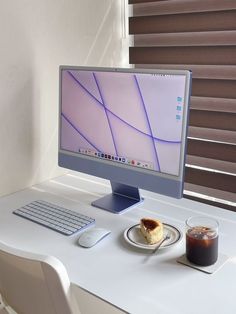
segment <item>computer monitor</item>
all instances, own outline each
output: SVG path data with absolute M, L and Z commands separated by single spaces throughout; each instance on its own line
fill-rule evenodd
M 191 87 L 191 72 L 186 70 L 162 70 L 152 69 L 81 67 L 66 66 L 60 66 L 59 127 L 59 166 L 111 180 L 112 193 L 94 201 L 92 205 L 115 213 L 119 213 L 139 203 L 142 199 L 139 192 L 139 188 L 181 199 L 183 191 L 186 145 L 190 91 Z

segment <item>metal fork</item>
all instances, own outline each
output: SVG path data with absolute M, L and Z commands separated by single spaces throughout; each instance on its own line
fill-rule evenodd
M 151 254 L 155 254 L 157 251 L 166 240 L 170 239 L 170 236 L 167 234 L 157 246 L 151 253 Z
M 170 239 L 170 235 L 167 234 L 157 246 L 150 254 L 151 255 L 147 255 L 144 261 L 145 262 L 147 262 L 151 256 L 157 252 L 157 251 L 166 240 Z

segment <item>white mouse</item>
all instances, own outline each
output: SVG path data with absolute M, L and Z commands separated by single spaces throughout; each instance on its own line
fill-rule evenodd
M 111 233 L 111 231 L 103 228 L 92 228 L 82 233 L 77 242 L 80 246 L 88 248 L 93 246 L 96 244 L 105 237 Z

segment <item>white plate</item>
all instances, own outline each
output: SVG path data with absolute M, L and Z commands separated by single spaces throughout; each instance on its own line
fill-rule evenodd
M 137 224 L 125 230 L 124 235 L 125 240 L 130 244 L 136 247 L 144 249 L 153 250 L 159 244 L 157 243 L 152 245 L 148 244 L 147 243 L 144 237 L 141 233 L 140 226 L 140 224 Z M 171 238 L 167 240 L 161 245 L 160 249 L 168 248 L 173 246 L 180 242 L 182 238 L 182 233 L 178 228 L 174 226 L 169 224 L 163 223 L 164 235 L 164 236 L 168 233 L 169 237 Z

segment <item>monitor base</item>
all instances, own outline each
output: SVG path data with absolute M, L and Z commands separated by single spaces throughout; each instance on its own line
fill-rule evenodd
M 114 182 L 111 182 L 112 192 L 112 193 L 101 198 L 93 202 L 92 203 L 92 207 L 93 206 L 118 214 L 131 208 L 137 205 L 143 201 L 143 199 L 140 195 L 139 190 L 138 188 Z

